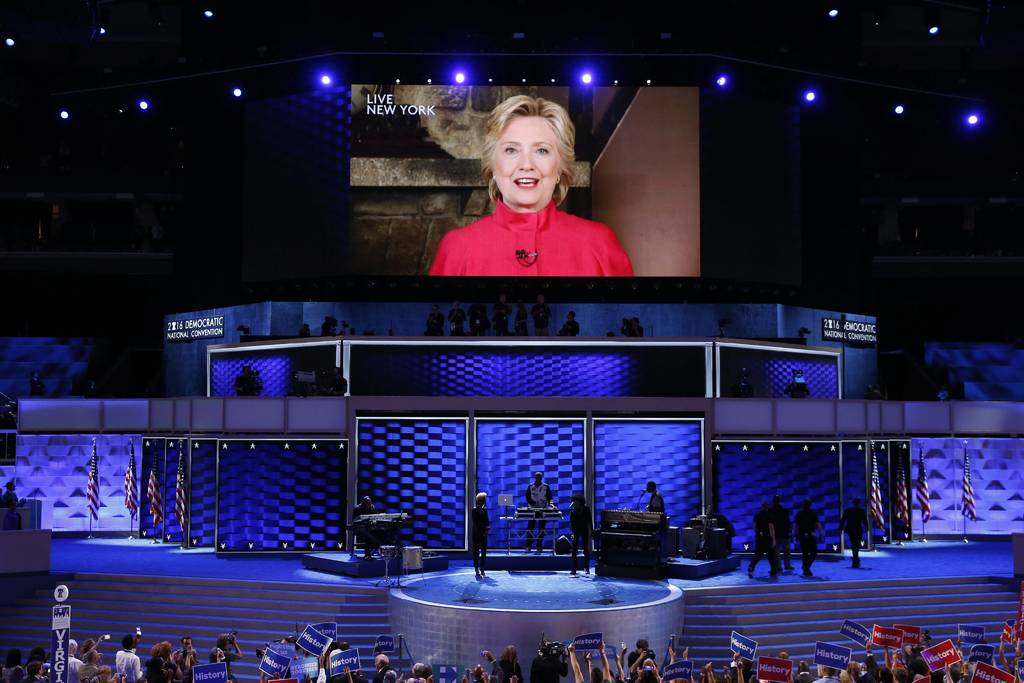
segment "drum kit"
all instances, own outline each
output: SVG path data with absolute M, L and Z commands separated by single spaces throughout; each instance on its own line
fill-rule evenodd
M 401 547 L 393 545 L 383 545 L 379 548 L 381 557 L 385 563 L 385 573 L 383 578 L 377 582 L 376 586 L 401 587 L 401 574 L 403 570 L 407 574 L 412 570 L 419 570 L 423 568 L 423 549 L 419 546 L 407 546 Z M 400 570 L 393 577 L 390 573 L 390 561 L 401 558 Z

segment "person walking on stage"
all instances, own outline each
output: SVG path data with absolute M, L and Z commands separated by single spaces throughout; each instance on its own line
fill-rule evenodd
M 777 546 L 776 551 L 780 557 L 780 559 L 784 559 L 784 568 L 788 571 L 792 571 L 791 554 L 791 523 L 789 510 L 781 504 L 781 496 L 775 495 L 773 499 L 773 504 L 772 508 L 773 516 L 773 522 L 776 536 Z
M 860 498 L 854 498 L 852 507 L 847 509 L 842 516 L 840 526 L 840 533 L 845 531 L 850 540 L 853 556 L 852 568 L 861 568 L 859 555 L 863 534 L 869 530 L 866 513 L 860 506 L 861 502 Z
M 473 563 L 477 578 L 486 577 L 487 539 L 490 527 L 489 516 L 486 506 L 487 493 L 481 492 L 476 495 L 476 504 L 472 511 L 472 541 Z
M 586 503 L 584 494 L 578 493 L 573 495 L 570 510 L 570 525 L 573 537 L 572 556 L 572 568 L 570 575 L 577 575 L 578 553 L 581 543 L 584 554 L 584 573 L 589 575 L 590 559 L 591 534 L 593 521 L 591 510 Z
M 767 556 L 770 564 L 770 577 L 776 577 L 781 573 L 776 548 L 776 540 L 773 519 L 773 514 L 768 502 L 764 501 L 759 512 L 754 516 L 755 534 L 755 553 L 748 567 L 748 577 L 753 578 L 755 568 L 761 558 Z
M 817 542 L 824 534 L 819 518 L 812 508 L 812 501 L 808 499 L 804 501 L 802 510 L 798 512 L 794 519 L 797 530 L 802 555 L 803 577 L 812 577 L 811 567 L 817 555 Z
M 550 487 L 543 480 L 542 472 L 535 472 L 534 477 L 534 482 L 527 487 L 526 494 L 526 502 L 529 507 L 536 510 L 552 508 L 552 495 Z M 527 533 L 527 553 L 531 552 L 536 537 L 537 552 L 541 553 L 546 526 L 546 519 L 531 519 L 528 524 Z

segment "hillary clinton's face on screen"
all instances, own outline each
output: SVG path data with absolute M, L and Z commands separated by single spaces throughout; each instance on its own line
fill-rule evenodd
M 513 118 L 502 133 L 495 148 L 493 163 L 493 174 L 503 201 L 510 209 L 520 212 L 535 212 L 544 209 L 550 201 L 559 179 L 561 161 L 557 146 L 557 138 L 550 125 L 541 117 L 530 116 Z

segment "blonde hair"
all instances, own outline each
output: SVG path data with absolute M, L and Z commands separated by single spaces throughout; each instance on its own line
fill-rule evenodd
M 527 95 L 517 95 L 508 98 L 493 109 L 487 120 L 484 145 L 481 157 L 481 169 L 483 177 L 488 186 L 488 192 L 492 201 L 497 201 L 501 196 L 494 178 L 492 162 L 496 146 L 503 132 L 513 119 L 521 117 L 541 117 L 548 123 L 557 138 L 557 148 L 561 164 L 558 183 L 554 190 L 552 198 L 556 206 L 560 205 L 566 198 L 573 179 L 573 165 L 575 161 L 575 128 L 565 108 L 555 102 Z
M 487 496 L 486 492 L 479 492 L 476 496 L 475 500 L 478 505 L 481 502 L 486 500 Z

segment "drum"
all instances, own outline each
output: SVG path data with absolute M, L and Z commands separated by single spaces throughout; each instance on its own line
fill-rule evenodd
M 388 560 L 393 559 L 398 557 L 398 550 L 397 546 L 389 545 L 381 545 L 380 548 L 380 554 L 383 559 Z
M 403 566 L 406 571 L 423 568 L 423 551 L 422 547 L 416 546 L 407 546 L 402 549 Z

